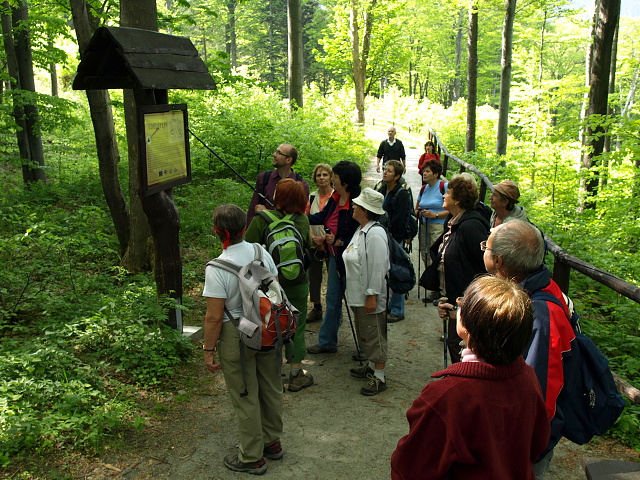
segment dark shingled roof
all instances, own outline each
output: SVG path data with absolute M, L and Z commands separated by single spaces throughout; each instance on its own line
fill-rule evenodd
M 76 90 L 113 89 L 215 89 L 216 85 L 190 39 L 141 29 L 117 27 L 100 27 L 94 34 L 82 57 L 72 88 Z

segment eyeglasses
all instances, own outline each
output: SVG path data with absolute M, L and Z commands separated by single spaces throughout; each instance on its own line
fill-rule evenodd
M 275 154 L 280 155 L 285 157 L 289 157 L 290 156 L 278 150 L 277 151 L 276 149 Z
M 480 241 L 480 247 L 482 252 L 489 250 L 489 251 L 493 251 L 493 249 L 487 247 L 487 243 L 486 241 L 482 241 L 481 243 Z

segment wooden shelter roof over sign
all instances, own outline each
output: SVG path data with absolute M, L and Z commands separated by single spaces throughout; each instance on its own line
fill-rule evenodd
M 120 89 L 215 89 L 215 83 L 190 39 L 147 30 L 121 27 L 100 27 L 94 34 L 84 53 L 73 83 L 73 90 Z

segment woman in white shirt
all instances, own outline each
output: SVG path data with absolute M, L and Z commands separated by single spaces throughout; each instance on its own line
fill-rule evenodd
M 224 458 L 224 465 L 231 470 L 261 475 L 267 468 L 264 457 L 276 459 L 282 458 L 283 452 L 280 441 L 283 429 L 283 390 L 279 367 L 279 358 L 275 349 L 267 347 L 259 351 L 241 346 L 239 332 L 224 312 L 225 306 L 234 318 L 242 316 L 242 300 L 237 276 L 213 265 L 208 265 L 205 271 L 205 284 L 203 294 L 206 298 L 207 308 L 204 325 L 204 362 L 207 369 L 213 373 L 222 369 L 228 391 L 238 418 L 240 447 L 238 455 L 229 455 Z M 218 258 L 243 266 L 249 264 L 255 257 L 254 245 L 243 240 L 247 213 L 235 205 L 228 204 L 216 207 L 213 216 L 214 231 L 222 243 L 223 252 Z M 262 254 L 264 264 L 275 276 L 278 272 L 272 257 L 263 249 Z M 244 380 L 240 348 L 244 348 Z M 219 363 L 214 362 L 216 352 L 219 356 Z
M 384 212 L 382 205 L 384 196 L 380 193 L 368 187 L 363 189 L 360 195 L 353 200 L 353 219 L 360 223 L 343 255 L 346 272 L 346 286 L 345 297 L 354 314 L 356 330 L 359 344 L 368 360 L 368 364 L 351 369 L 350 373 L 354 378 L 369 379 L 368 383 L 360 390 L 361 394 L 369 396 L 375 395 L 387 389 L 384 370 L 387 359 L 387 331 L 386 318 L 387 296 L 387 273 L 389 269 L 389 256 L 387 235 L 385 230 L 377 221 Z

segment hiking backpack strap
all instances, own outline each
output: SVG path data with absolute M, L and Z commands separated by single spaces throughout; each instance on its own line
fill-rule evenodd
M 241 267 L 234 263 L 226 260 L 219 259 L 215 259 L 208 262 L 207 265 L 211 265 L 222 269 L 239 277 L 240 273 Z M 239 338 L 239 347 L 244 391 L 240 393 L 240 397 L 244 397 L 248 395 L 247 386 L 245 351 L 245 346 L 240 336 Z M 254 260 L 263 263 L 262 249 L 258 244 L 254 243 Z M 237 330 L 239 326 L 239 319 L 234 317 L 228 309 L 225 303 L 224 312 Z
M 261 190 L 260 192 L 266 199 L 266 188 L 273 172 L 273 170 L 270 170 L 263 173 L 262 180 Z M 260 197 L 259 202 L 259 204 L 264 204 L 263 201 L 263 197 Z

